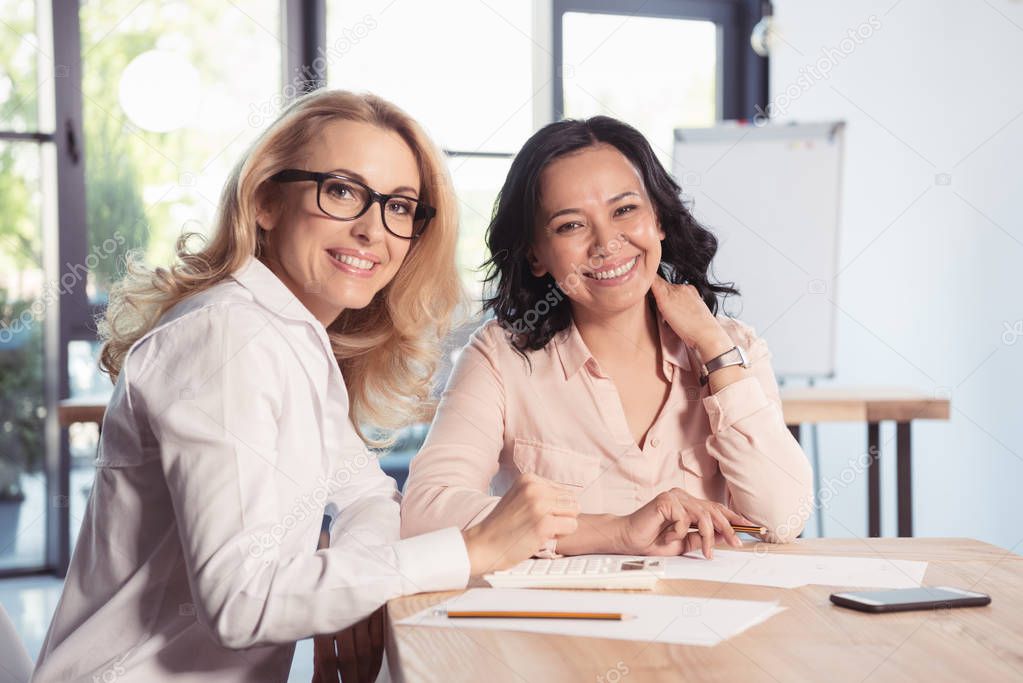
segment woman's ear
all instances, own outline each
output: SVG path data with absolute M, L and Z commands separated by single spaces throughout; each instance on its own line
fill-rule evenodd
M 526 254 L 526 258 L 532 273 L 535 277 L 541 277 L 548 272 L 536 256 L 533 247 L 529 247 Z
M 283 191 L 274 183 L 266 182 L 257 190 L 256 197 L 257 208 L 256 219 L 258 227 L 267 231 L 272 230 L 278 223 L 283 212 L 284 204 Z
M 666 240 L 666 234 L 661 225 L 659 219 L 657 222 L 657 232 L 659 236 L 660 241 Z

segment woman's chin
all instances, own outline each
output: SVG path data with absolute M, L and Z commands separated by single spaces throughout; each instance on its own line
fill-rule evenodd
M 628 283 L 613 287 L 594 285 L 587 287 L 587 302 L 578 302 L 595 313 L 603 315 L 615 315 L 645 304 L 647 297 L 652 285 L 652 280 L 642 279 L 637 278 Z

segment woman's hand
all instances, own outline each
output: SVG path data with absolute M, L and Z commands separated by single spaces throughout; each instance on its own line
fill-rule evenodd
M 708 308 L 695 286 L 687 284 L 671 284 L 658 275 L 653 281 L 652 290 L 657 306 L 665 320 L 686 345 L 696 350 L 705 362 L 731 349 L 734 345 L 731 338 Z
M 622 518 L 619 527 L 619 544 L 624 554 L 645 555 L 680 555 L 702 547 L 704 556 L 710 560 L 714 544 L 724 541 L 737 548 L 742 544 L 732 529 L 731 524 L 754 525 L 751 521 L 721 504 L 692 496 L 681 489 L 675 488 L 660 494 L 630 515 Z M 699 532 L 688 533 L 688 528 L 695 523 L 699 528 Z
M 534 555 L 551 539 L 576 532 L 579 507 L 574 490 L 529 473 L 521 475 L 488 516 L 480 523 L 463 532 L 470 561 L 472 575 L 508 568 Z

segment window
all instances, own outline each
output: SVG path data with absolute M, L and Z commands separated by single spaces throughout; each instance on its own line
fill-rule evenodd
M 670 169 L 675 127 L 712 125 L 716 120 L 753 118 L 758 104 L 764 106 L 767 96 L 767 62 L 752 52 L 749 39 L 752 28 L 762 15 L 762 3 L 752 0 L 553 0 L 553 23 L 554 116 L 584 117 L 603 113 L 626 121 L 643 132 L 664 164 Z
M 282 102 L 280 82 L 282 49 L 279 4 L 273 0 L 254 0 L 243 4 L 215 2 L 166 3 L 155 0 L 91 0 L 81 5 L 82 87 L 86 164 L 86 206 L 90 251 L 96 258 L 89 274 L 88 294 L 91 301 L 104 303 L 110 284 L 120 278 L 123 259 L 128 250 L 140 250 L 152 266 L 171 263 L 178 235 L 188 232 L 209 233 L 224 179 L 250 142 L 275 116 Z
M 276 0 L 257 0 L 243 5 L 214 2 L 166 3 L 155 0 L 91 0 L 80 7 L 83 121 L 85 156 L 85 206 L 88 237 L 88 300 L 101 311 L 111 284 L 122 277 L 126 253 L 136 250 L 149 265 L 168 265 L 174 260 L 175 241 L 184 233 L 210 234 L 225 177 L 249 144 L 274 119 L 283 101 L 280 84 L 282 53 L 280 7 Z M 69 427 L 69 539 L 73 547 L 91 488 L 95 452 L 99 435 L 95 424 L 76 424 Z M 105 397 L 113 390 L 107 377 L 97 370 L 99 344 L 91 339 L 71 339 L 67 341 L 68 385 L 70 398 Z
M 670 168 L 674 128 L 712 125 L 719 116 L 720 79 L 718 57 L 718 27 L 711 21 L 569 12 L 563 17 L 563 57 L 561 67 L 564 86 L 564 113 L 566 117 L 583 118 L 603 114 L 628 122 L 645 135 L 665 166 Z
M 334 0 L 327 4 L 326 47 L 323 51 L 329 87 L 374 92 L 398 104 L 421 123 L 441 147 L 450 154 L 449 165 L 460 204 L 461 226 L 458 256 L 466 288 L 477 301 L 481 293 L 478 268 L 488 256 L 482 239 L 495 199 L 513 155 L 533 131 L 532 34 L 531 2 L 496 3 L 462 0 L 440 3 L 394 3 L 389 0 Z
M 38 567 L 45 563 L 47 494 L 45 468 L 47 399 L 48 337 L 52 337 L 55 304 L 58 297 L 47 262 L 48 250 L 52 249 L 54 165 L 52 143 L 52 103 L 46 84 L 53 66 L 40 46 L 48 40 L 48 11 L 39 11 L 34 3 L 1 0 L 0 13 L 4 18 L 0 31 L 0 127 L 0 233 L 0 570 Z

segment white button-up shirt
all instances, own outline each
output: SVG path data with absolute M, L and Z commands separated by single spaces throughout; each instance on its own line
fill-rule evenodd
M 462 588 L 468 583 L 469 563 L 462 535 L 453 528 L 399 541 L 398 491 L 353 429 L 344 382 L 323 327 L 268 268 L 254 259 L 231 278 L 174 306 L 129 352 L 104 419 L 93 489 L 63 592 L 37 665 L 33 681 L 286 681 L 296 640 L 345 628 L 393 597 L 408 593 Z M 315 551 L 324 509 L 334 517 L 329 549 Z

